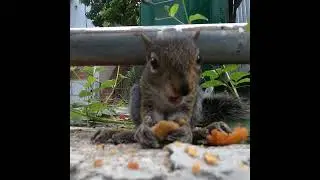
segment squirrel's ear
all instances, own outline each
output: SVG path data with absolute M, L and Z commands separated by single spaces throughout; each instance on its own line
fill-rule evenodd
M 152 43 L 151 39 L 145 34 L 142 32 L 141 34 L 141 38 L 142 38 L 146 47 L 149 47 Z
M 193 32 L 192 37 L 194 41 L 198 40 L 198 39 L 200 35 L 200 30 L 195 30 L 197 31 Z

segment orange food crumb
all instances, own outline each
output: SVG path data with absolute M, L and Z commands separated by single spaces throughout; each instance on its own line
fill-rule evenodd
M 117 154 L 117 150 L 115 149 L 111 149 L 109 152 L 110 155 L 114 155 Z
M 181 147 L 182 145 L 182 143 L 178 141 L 175 141 L 174 143 L 177 147 Z
M 185 152 L 190 155 L 190 156 L 195 157 L 198 155 L 196 148 L 192 146 L 188 146 L 187 148 L 186 146 Z
M 104 149 L 104 144 L 99 144 L 96 146 L 98 150 L 99 149 L 101 149 L 99 148 Z
M 129 162 L 127 166 L 128 168 L 134 170 L 138 170 L 139 168 L 139 164 L 135 162 Z
M 99 159 L 100 160 L 95 160 L 94 163 L 94 167 L 97 167 L 95 168 L 100 167 L 103 165 L 103 160 Z
M 240 165 L 241 168 L 245 170 L 249 170 L 249 166 L 241 162 Z
M 164 120 L 160 121 L 155 125 L 152 128 L 152 130 L 155 135 L 158 139 L 162 140 L 167 137 L 168 134 L 173 131 L 179 128 L 180 127 L 179 124 L 173 121 L 169 121 Z
M 242 127 L 236 127 L 238 128 L 234 128 L 233 132 L 230 134 L 228 134 L 224 132 L 222 132 L 216 129 L 213 129 L 209 135 L 207 137 L 208 144 L 213 145 L 224 145 L 237 144 L 243 141 L 247 140 L 248 136 L 248 131 L 246 128 Z
M 187 122 L 185 119 L 181 118 L 177 120 L 177 123 L 181 126 L 182 126 L 188 123 Z
M 200 163 L 199 162 L 195 162 L 197 163 L 193 164 L 192 169 L 192 173 L 194 174 L 198 174 L 200 171 Z
M 218 163 L 218 160 L 217 156 L 214 155 L 210 153 L 206 152 L 204 155 L 204 159 L 206 163 L 210 165 L 214 165 Z

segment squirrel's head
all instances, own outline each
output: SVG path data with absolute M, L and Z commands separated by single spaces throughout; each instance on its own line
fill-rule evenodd
M 168 100 L 169 103 L 176 105 L 181 103 L 185 96 L 194 95 L 199 82 L 201 71 L 201 58 L 199 50 L 195 43 L 199 36 L 200 31 L 197 31 L 190 36 L 182 32 L 172 31 L 163 31 L 158 33 L 155 39 L 153 40 L 144 34 L 141 35 L 144 42 L 146 50 L 146 65 L 143 76 L 141 80 L 147 83 L 151 90 L 158 91 L 159 95 Z

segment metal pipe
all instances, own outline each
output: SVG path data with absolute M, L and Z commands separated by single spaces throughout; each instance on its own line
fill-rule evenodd
M 250 34 L 244 31 L 244 27 L 247 23 L 232 23 L 230 24 L 202 24 L 182 25 L 160 26 L 132 26 L 114 27 L 92 28 L 70 28 L 70 59 L 71 65 L 79 66 L 92 65 L 143 65 L 145 62 L 145 52 L 144 45 L 140 36 L 141 32 L 143 32 L 149 36 L 154 37 L 158 31 L 165 29 L 173 29 L 183 31 L 187 33 L 193 32 L 199 29 L 201 31 L 200 36 L 196 43 L 200 49 L 200 51 L 205 63 L 212 64 L 250 64 Z

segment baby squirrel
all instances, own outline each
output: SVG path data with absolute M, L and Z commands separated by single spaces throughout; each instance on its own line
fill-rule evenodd
M 236 99 L 226 94 L 219 94 L 207 93 L 203 92 L 199 85 L 201 73 L 202 58 L 199 49 L 195 43 L 199 37 L 201 31 L 197 31 L 190 36 L 185 33 L 172 30 L 165 30 L 158 33 L 154 40 L 144 34 L 141 35 L 145 46 L 146 54 L 146 64 L 139 83 L 134 84 L 130 93 L 129 109 L 130 117 L 136 125 L 136 130 L 123 136 L 116 133 L 110 138 L 113 143 L 128 142 L 120 138 L 131 136 L 131 139 L 139 143 L 146 148 L 158 148 L 162 145 L 152 132 L 151 127 L 161 120 L 177 121 L 183 119 L 187 122 L 171 133 L 166 137 L 166 142 L 178 141 L 188 143 L 194 143 L 198 140 L 205 139 L 208 132 L 215 128 L 217 128 L 226 132 L 231 132 L 230 128 L 222 121 L 228 119 L 238 119 L 249 114 L 249 107 L 241 103 Z M 105 143 L 100 140 L 105 136 L 110 136 L 110 132 L 98 131 L 91 140 L 96 143 Z M 196 128 L 197 125 L 206 128 Z

